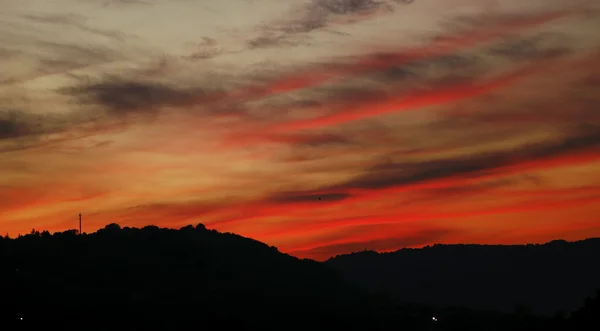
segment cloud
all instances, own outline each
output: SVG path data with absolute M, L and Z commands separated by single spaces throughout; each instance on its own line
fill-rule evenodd
M 0 86 L 9 84 L 12 85 L 29 81 L 46 76 L 62 74 L 95 66 L 109 64 L 125 58 L 123 54 L 105 47 L 95 46 L 83 46 L 75 44 L 52 42 L 37 40 L 33 42 L 38 50 L 35 54 L 28 51 L 21 51 L 22 55 L 24 54 L 35 59 L 35 65 L 26 73 L 16 76 L 10 76 L 0 79 Z
M 62 25 L 66 27 L 71 27 L 82 31 L 91 34 L 122 42 L 124 41 L 124 34 L 119 31 L 115 31 L 93 28 L 86 25 L 87 18 L 84 16 L 73 14 L 51 14 L 47 15 L 22 15 L 22 17 L 34 23 L 49 24 Z
M 389 1 L 381 0 L 312 0 L 302 9 L 297 9 L 300 13 L 296 12 L 295 16 L 299 18 L 290 21 L 279 29 L 289 34 L 305 33 L 322 28 L 332 23 L 335 18 L 341 16 L 351 16 L 372 14 L 377 11 L 383 9 L 391 12 L 392 8 Z
M 285 204 L 294 203 L 320 203 L 330 201 L 341 201 L 351 196 L 349 194 L 341 193 L 312 194 L 301 193 L 287 192 L 278 192 L 277 194 L 267 200 L 270 202 L 275 203 L 281 203 Z
M 252 236 L 268 241 L 280 238 L 320 238 L 308 243 L 286 245 L 285 250 L 292 251 L 303 251 L 311 249 L 326 241 L 328 245 L 361 241 L 349 234 L 354 232 L 364 239 L 373 239 L 378 237 L 394 237 L 394 231 L 409 235 L 405 232 L 415 228 L 426 227 L 430 224 L 459 224 L 475 219 L 511 214 L 515 215 L 534 212 L 561 211 L 595 205 L 600 199 L 600 187 L 584 187 L 549 191 L 539 190 L 521 191 L 517 190 L 495 191 L 477 191 L 458 190 L 449 195 L 447 191 L 441 200 L 443 192 L 432 192 L 428 190 L 418 196 L 431 198 L 427 200 L 411 199 L 402 204 L 398 203 L 398 199 L 390 199 L 397 202 L 389 205 L 396 207 L 379 210 L 371 208 L 361 211 L 366 213 L 360 217 L 361 210 L 356 208 L 358 201 L 351 199 L 339 203 L 342 211 L 354 208 L 350 213 L 338 212 L 330 217 L 317 217 L 325 213 L 332 215 L 331 211 L 324 209 L 315 210 L 312 214 L 306 213 L 299 221 L 281 224 L 281 226 L 274 226 L 266 231 L 253 231 Z M 490 206 L 478 206 L 471 204 L 468 208 L 456 211 L 450 206 L 446 205 L 460 203 L 467 199 L 475 200 L 483 194 L 488 197 L 493 197 L 499 201 L 514 201 L 496 203 Z M 231 221 L 224 225 L 218 222 L 210 226 L 231 225 Z M 374 231 L 366 231 L 366 227 L 370 227 Z M 324 241 L 323 236 L 332 238 Z M 519 202 L 514 202 L 516 198 L 520 198 Z M 312 209 L 319 205 L 310 205 Z
M 158 108 L 165 106 L 181 106 L 187 104 L 193 99 L 197 99 L 202 95 L 207 94 L 204 91 L 172 87 L 165 84 L 150 82 L 125 80 L 120 78 L 111 78 L 109 77 L 95 83 L 85 84 L 75 87 L 63 89 L 63 92 L 77 97 L 79 101 L 85 104 L 91 104 L 103 106 L 113 114 L 118 115 L 125 115 L 135 113 L 145 113 L 154 114 Z
M 363 248 L 387 249 L 469 237 L 470 226 L 477 226 L 478 240 L 491 240 L 485 235 L 508 229 L 534 210 L 536 223 L 558 214 L 567 215 L 551 222 L 567 224 L 569 217 L 592 219 L 598 193 L 594 170 L 599 162 L 596 60 L 573 67 L 568 63 L 593 51 L 596 22 L 569 18 L 584 18 L 556 1 L 543 7 L 511 0 L 485 13 L 473 1 L 424 2 L 402 8 L 396 1 L 337 1 L 309 0 L 297 2 L 250 1 L 247 6 L 233 1 L 208 3 L 193 1 L 151 1 L 152 7 L 120 1 L 87 0 L 59 0 L 53 8 L 34 5 L 34 1 L 21 4 L 0 20 L 0 53 L 3 84 L 0 117 L 0 170 L 9 182 L 0 189 L 8 232 L 29 231 L 29 224 L 58 230 L 70 225 L 69 217 L 83 211 L 90 230 L 114 221 L 129 225 L 179 226 L 200 221 L 220 230 L 235 231 L 295 251 L 321 257 Z
M 194 52 L 186 56 L 184 56 L 185 59 L 193 61 L 200 60 L 204 60 L 213 58 L 224 53 L 222 49 L 214 47 L 209 47 L 211 48 L 204 48 Z M 259 42 L 260 44 L 260 41 L 256 41 Z
M 10 109 L 0 109 L 0 140 L 7 140 L 9 143 L 12 140 L 18 141 L 23 146 L 32 142 L 31 139 L 28 141 L 24 141 L 23 138 L 30 138 L 34 139 L 40 134 L 52 132 L 54 131 L 52 127 L 53 117 L 30 113 L 22 110 L 8 108 Z M 1 147 L 0 152 L 3 150 Z
M 513 84 L 530 73 L 532 69 L 529 68 L 504 75 L 483 83 L 455 85 L 453 84 L 436 90 L 424 92 L 420 91 L 397 96 L 390 96 L 386 98 L 382 98 L 375 102 L 372 101 L 368 102 L 355 104 L 351 109 L 344 107 L 331 114 L 316 118 L 305 120 L 301 120 L 280 124 L 273 130 L 280 131 L 284 131 L 308 129 L 312 129 L 333 126 L 344 123 L 387 114 L 392 113 L 420 109 L 431 106 L 436 106 L 458 101 L 479 96 Z
M 246 210 L 245 215 L 240 221 L 253 217 L 264 217 L 288 214 L 297 208 L 305 208 L 302 204 L 311 203 L 310 208 L 324 210 L 329 208 L 355 205 L 380 199 L 387 199 L 398 193 L 414 191 L 423 191 L 431 200 L 436 196 L 446 196 L 450 194 L 454 197 L 477 194 L 493 194 L 498 187 L 509 185 L 503 178 L 508 175 L 521 174 L 537 170 L 554 169 L 561 166 L 600 161 L 600 130 L 589 128 L 587 132 L 579 132 L 549 141 L 532 144 L 525 144 L 521 147 L 509 150 L 417 162 L 390 163 L 382 164 L 363 170 L 362 174 L 341 183 L 305 191 L 288 192 L 284 191 L 274 192 L 269 198 L 246 205 L 236 206 L 242 210 Z M 420 219 L 426 218 L 465 217 L 509 212 L 538 209 L 548 205 L 543 203 L 537 207 L 531 202 L 527 202 L 522 205 L 512 205 L 455 214 L 432 214 L 420 213 Z M 338 213 L 341 223 L 324 222 L 331 227 L 349 226 L 354 223 Z M 580 190 L 570 190 L 563 192 L 571 194 L 598 192 L 596 188 Z M 390 217 L 390 221 L 409 216 L 400 214 L 395 217 Z M 357 219 L 355 225 L 367 224 L 365 220 Z M 314 226 L 318 229 L 323 229 L 323 223 L 317 222 Z M 269 207 L 273 202 L 283 208 Z M 530 193 L 524 192 L 522 197 L 532 196 Z M 307 230 L 312 228 L 303 224 L 302 229 Z M 367 222 L 376 222 L 369 218 Z M 516 197 L 519 192 L 513 192 Z M 558 208 L 558 202 L 553 206 Z
M 302 90 L 302 98 L 274 107 L 300 110 L 304 107 L 318 115 L 314 117 L 303 116 L 299 119 L 287 120 L 285 116 L 278 116 L 277 123 L 261 128 L 260 133 L 232 132 L 233 139 L 237 141 L 241 137 L 254 139 L 245 140 L 244 144 L 273 140 L 275 134 L 329 129 L 340 124 L 377 118 L 383 115 L 418 110 L 425 110 L 432 106 L 446 106 L 475 99 L 520 83 L 524 80 L 543 73 L 547 70 L 557 70 L 564 67 L 566 56 L 572 54 L 572 50 L 565 45 L 568 37 L 559 38 L 560 43 L 544 34 L 539 34 L 532 37 L 506 39 L 505 43 L 513 43 L 530 46 L 512 49 L 508 46 L 487 48 L 489 54 L 493 54 L 493 59 L 486 58 L 480 52 L 462 51 L 455 54 L 442 54 L 438 56 L 415 58 L 396 67 L 392 64 L 399 60 L 394 54 L 377 53 L 369 54 L 355 60 L 350 64 L 340 59 L 334 60 L 326 67 L 295 69 L 303 74 L 296 76 L 283 74 L 271 82 L 263 83 L 263 87 L 241 91 L 239 100 L 258 98 L 262 96 L 287 94 Z M 479 111 L 465 120 L 480 118 L 485 124 L 485 118 L 506 118 L 516 116 L 516 120 L 530 115 L 511 115 L 500 112 Z M 335 84 L 319 85 L 334 73 L 339 67 L 342 72 L 362 71 L 362 76 L 357 77 L 353 74 L 346 80 L 337 80 Z M 489 71 L 495 71 L 499 60 L 508 61 L 515 69 L 489 77 Z M 364 70 L 365 64 L 372 70 Z M 553 52 L 560 46 L 560 52 Z
M 282 141 L 286 139 L 286 135 L 274 134 L 283 131 L 325 127 L 388 113 L 450 102 L 482 94 L 520 78 L 521 73 L 515 72 L 480 85 L 464 84 L 480 75 L 486 64 L 473 54 L 452 54 L 464 48 L 505 34 L 476 31 L 464 32 L 460 35 L 437 40 L 434 44 L 393 53 L 376 52 L 350 60 L 342 58 L 336 59 L 324 66 L 296 68 L 292 71 L 303 73 L 288 75 L 285 70 L 280 71 L 277 78 L 265 81 L 254 73 L 238 80 L 253 82 L 249 87 L 226 90 L 207 89 L 197 83 L 182 88 L 173 84 L 154 82 L 129 75 L 113 77 L 107 76 L 98 81 L 63 90 L 68 94 L 76 96 L 82 104 L 96 104 L 105 108 L 112 114 L 155 114 L 157 109 L 165 106 L 184 108 L 191 108 L 198 105 L 213 109 L 213 114 L 218 109 L 245 116 L 249 115 L 244 103 L 266 97 L 313 88 L 336 76 L 351 78 L 356 78 L 360 72 L 364 79 L 344 87 L 334 86 L 312 91 L 312 103 L 323 104 L 323 108 L 334 109 L 332 113 L 320 117 L 281 123 L 272 128 L 273 132 L 264 141 Z M 543 47 L 539 45 L 540 37 L 528 48 L 512 50 L 510 54 L 529 60 L 536 59 Z M 515 25 L 525 28 L 536 22 L 545 21 L 555 17 L 536 17 L 519 18 Z M 405 93 L 404 89 L 416 83 L 431 87 L 431 92 L 418 91 L 390 98 L 390 94 Z M 347 12 L 371 8 L 376 4 L 348 4 Z M 426 75 L 431 71 L 440 73 L 460 71 L 460 75 L 443 76 L 432 79 Z M 507 56 L 503 50 L 492 50 L 496 56 Z M 203 43 L 214 45 L 213 38 Z M 531 53 L 531 49 L 540 49 L 539 53 Z M 449 86 L 436 89 L 436 84 Z M 66 56 L 65 58 L 80 58 L 83 56 Z M 528 45 L 528 39 L 521 42 Z M 388 84 L 382 90 L 381 84 Z M 544 47 L 553 43 L 545 42 Z M 294 105 L 284 104 L 288 108 Z
M 506 38 L 516 33 L 536 28 L 545 23 L 569 16 L 573 12 L 565 11 L 557 11 L 531 15 L 499 15 L 490 17 L 479 24 L 473 23 L 454 32 L 449 32 L 445 34 L 423 42 L 422 46 L 385 51 L 370 52 L 366 55 L 339 58 L 322 65 L 302 70 L 294 69 L 290 75 L 282 74 L 279 78 L 267 83 L 265 87 L 259 91 L 255 91 L 256 97 L 271 94 L 287 93 L 303 89 L 312 88 L 337 78 L 353 78 L 358 76 L 387 70 L 391 78 L 406 77 L 406 72 L 401 68 L 407 66 L 417 67 L 422 61 L 421 67 L 429 67 L 433 62 L 448 67 L 453 65 L 472 66 L 475 58 L 466 56 L 461 53 L 486 44 L 491 41 L 504 38 L 506 43 L 502 48 L 494 48 L 489 51 L 492 55 L 518 60 L 532 60 L 560 55 L 566 53 L 565 39 L 556 34 L 544 34 L 528 39 L 521 38 L 511 39 Z M 279 45 L 287 39 L 281 35 L 273 35 L 273 37 L 259 37 L 260 43 L 269 43 L 274 42 Z M 515 43 L 521 46 L 516 48 Z
M 575 133 L 550 141 L 538 143 L 526 144 L 513 149 L 496 152 L 490 152 L 454 158 L 431 160 L 423 162 L 407 163 L 394 163 L 382 164 L 366 170 L 363 174 L 349 181 L 330 188 L 334 190 L 345 189 L 380 189 L 442 179 L 460 178 L 474 176 L 484 176 L 489 171 L 519 171 L 520 165 L 524 171 L 529 167 L 543 167 L 547 166 L 543 161 L 548 159 L 551 165 L 557 165 L 550 160 L 554 158 L 560 158 L 567 162 L 571 161 L 576 162 L 581 153 L 590 153 L 590 157 L 600 159 L 600 130 L 596 127 L 592 127 L 587 132 Z
M 565 34 L 553 32 L 543 32 L 533 36 L 508 39 L 489 48 L 488 54 L 505 58 L 515 61 L 521 60 L 535 60 L 559 56 L 563 55 L 570 52 L 572 48 L 569 44 L 570 41 Z
M 52 55 L 48 56 L 40 56 L 43 67 L 51 69 L 46 72 L 54 72 L 56 66 L 65 71 L 91 65 L 108 63 L 116 60 L 120 58 L 119 53 L 106 48 L 88 46 L 84 46 L 73 44 L 37 41 L 38 47 L 46 50 Z
M 76 97 L 81 105 L 94 105 L 104 108 L 109 116 L 135 114 L 156 115 L 161 107 L 173 107 L 192 112 L 196 106 L 205 106 L 200 114 L 204 116 L 231 114 L 246 120 L 261 118 L 272 122 L 260 114 L 268 114 L 267 109 L 263 106 L 251 115 L 246 103 L 263 98 L 302 90 L 306 98 L 281 104 L 276 107 L 295 108 L 295 103 L 308 102 L 330 112 L 319 117 L 289 121 L 284 120 L 259 134 L 236 131 L 234 140 L 242 136 L 246 138 L 245 142 L 288 144 L 295 147 L 340 144 L 351 145 L 347 138 L 329 134 L 306 134 L 297 130 L 329 127 L 346 122 L 372 118 L 379 115 L 451 102 L 485 93 L 520 77 L 518 71 L 488 82 L 473 84 L 485 70 L 486 63 L 474 54 L 464 53 L 463 48 L 505 35 L 497 32 L 465 30 L 453 37 L 442 38 L 424 46 L 392 53 L 378 52 L 351 59 L 343 58 L 334 59 L 324 66 L 293 69 L 303 74 L 288 75 L 286 70 L 280 71 L 277 79 L 265 81 L 254 73 L 237 79 L 242 82 L 251 82 L 250 86 L 227 90 L 204 87 L 205 83 L 195 82 L 186 86 L 169 83 L 171 73 L 162 70 L 160 80 L 151 80 L 127 73 L 115 76 L 105 75 L 97 80 L 84 82 L 77 86 L 61 90 L 64 94 Z M 38 75 L 69 71 L 98 63 L 113 61 L 120 56 L 108 49 L 84 47 L 75 45 L 40 42 L 40 46 L 48 48 L 52 53 L 61 55 L 56 59 L 40 59 L 47 66 Z M 515 61 L 536 59 L 558 42 L 565 43 L 565 39 L 552 35 L 541 35 L 529 39 L 507 40 L 522 46 L 518 47 L 510 46 L 491 48 L 490 53 L 497 57 L 509 57 Z M 381 5 L 369 2 L 348 4 L 341 2 L 318 5 L 337 9 L 327 11 L 354 12 Z M 515 18 L 513 25 L 524 28 L 561 16 L 557 13 Z M 54 24 L 80 23 L 82 18 L 68 15 L 48 16 L 43 19 Z M 331 78 L 357 78 L 361 74 L 360 80 L 314 88 Z M 202 44 L 215 46 L 216 40 L 206 37 Z M 230 77 L 215 77 L 220 85 Z M 460 76 L 446 74 L 460 70 Z M 410 91 L 415 85 L 423 90 Z M 438 73 L 436 77 L 429 77 L 432 71 Z
M 427 229 L 418 231 L 414 233 L 407 233 L 397 237 L 374 239 L 368 239 L 358 240 L 350 238 L 349 242 L 325 244 L 309 249 L 300 251 L 292 250 L 292 254 L 302 257 L 312 258 L 318 260 L 324 260 L 330 257 L 349 252 L 356 252 L 365 250 L 386 251 L 391 251 L 406 248 L 420 247 L 432 244 L 438 243 L 450 234 L 454 234 L 457 230 L 449 229 L 443 229 Z
M 312 5 L 318 8 L 323 8 L 326 12 L 338 15 L 343 15 L 353 13 L 359 13 L 366 12 L 381 8 L 381 7 L 386 5 L 388 3 L 385 1 L 371 0 L 315 0 Z
M 308 33 L 333 26 L 351 24 L 366 20 L 393 12 L 396 4 L 408 4 L 413 1 L 383 0 L 312 0 L 305 4 L 294 7 L 290 14 L 290 18 L 263 24 L 260 30 L 260 36 L 250 39 L 248 45 L 250 49 L 278 46 L 292 46 L 311 43 Z
M 25 10 L 1 22 L 3 32 L 0 36 L 0 40 L 11 56 L 6 57 L 7 62 L 3 63 L 6 70 L 0 81 L 0 85 L 24 83 L 41 77 L 66 73 L 73 70 L 84 69 L 126 59 L 131 55 L 134 45 L 123 45 L 125 36 L 118 31 L 108 30 L 89 26 L 87 17 L 79 14 L 54 14 L 37 11 L 33 15 Z M 56 38 L 58 32 L 61 38 Z
M 68 112 L 48 113 L 39 113 L 26 110 L 6 108 L 0 110 L 0 153 L 5 153 L 39 147 L 45 146 L 47 149 L 54 145 L 80 139 L 107 132 L 121 130 L 123 125 L 115 123 L 109 119 L 102 118 L 102 116 L 94 116 L 82 111 L 76 110 Z
M 86 2 L 96 4 L 106 8 L 108 7 L 127 6 L 135 6 L 142 5 L 146 6 L 154 4 L 160 0 L 71 0 L 73 1 L 82 2 Z
M 20 51 L 7 48 L 0 47 L 0 59 L 7 60 L 16 56 L 20 53 Z
M 191 42 L 186 44 L 187 47 L 191 48 L 191 53 L 187 55 L 183 56 L 184 59 L 192 61 L 201 60 L 205 60 L 210 59 L 222 54 L 229 53 L 234 53 L 232 52 L 226 52 L 216 39 L 204 36 L 199 42 Z
M 16 121 L 16 116 L 17 116 L 15 112 L 7 111 L 0 111 L 0 140 L 3 139 L 13 138 L 21 136 L 26 133 L 26 129 L 22 128 Z

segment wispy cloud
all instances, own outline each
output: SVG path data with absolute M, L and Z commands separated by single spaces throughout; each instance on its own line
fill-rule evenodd
M 123 33 L 119 31 L 114 31 L 99 29 L 87 26 L 85 23 L 87 19 L 86 17 L 80 15 L 70 14 L 32 15 L 26 15 L 28 14 L 22 16 L 33 23 L 61 25 L 67 27 L 78 29 L 88 33 L 122 42 L 124 42 Z
M 253 38 L 247 42 L 250 48 L 257 48 L 279 46 L 291 46 L 299 44 L 307 43 L 308 33 L 325 28 L 354 23 L 375 18 L 378 16 L 388 14 L 394 11 L 395 6 L 399 3 L 408 4 L 408 2 L 399 1 L 377 0 L 311 0 L 293 8 L 288 15 L 291 17 L 265 23 L 260 30 L 260 36 Z
M 39 229 L 62 230 L 83 212 L 88 232 L 115 221 L 130 226 L 156 225 L 177 226 L 204 221 L 209 227 L 251 236 L 299 256 L 323 259 L 335 254 L 364 249 L 388 250 L 443 241 L 506 242 L 512 229 L 527 223 L 530 230 L 518 240 L 538 240 L 597 231 L 588 226 L 598 210 L 600 180 L 595 177 L 600 161 L 600 117 L 598 113 L 598 21 L 593 18 L 595 3 L 532 0 L 526 4 L 515 0 L 485 3 L 453 0 L 387 1 L 313 0 L 290 2 L 224 0 L 217 2 L 56 0 L 52 8 L 32 2 L 10 2 L 0 17 L 0 172 L 0 226 L 13 234 Z M 570 226 L 573 214 L 583 223 Z
M 155 111 L 160 107 L 167 106 L 177 107 L 185 104 L 192 99 L 198 99 L 200 95 L 205 93 L 200 90 L 193 90 L 187 91 L 183 88 L 179 89 L 158 83 L 138 81 L 123 81 L 118 78 L 114 79 L 108 78 L 97 83 L 93 83 L 66 89 L 65 92 L 73 94 L 83 103 L 103 106 L 115 115 L 125 115 L 129 113 L 151 113 Z

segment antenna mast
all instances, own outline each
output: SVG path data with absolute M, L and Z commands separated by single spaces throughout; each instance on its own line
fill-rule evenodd
M 80 212 L 79 217 L 79 233 L 81 236 L 82 232 L 82 216 Z

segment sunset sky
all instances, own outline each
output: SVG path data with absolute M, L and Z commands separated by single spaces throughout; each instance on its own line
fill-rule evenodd
M 84 232 L 92 232 L 110 223 L 139 227 L 151 224 L 174 228 L 202 222 L 209 228 L 255 238 L 292 255 L 322 260 L 337 254 L 368 249 L 387 251 L 438 243 L 533 243 L 556 239 L 577 240 L 600 235 L 600 2 L 593 0 L 218 0 L 0 0 L 0 234 L 14 236 L 36 230 L 62 231 L 78 227 L 77 214 L 83 213 Z

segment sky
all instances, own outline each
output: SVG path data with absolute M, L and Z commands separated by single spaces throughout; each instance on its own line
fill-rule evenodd
M 62 231 L 78 227 L 78 213 L 83 214 L 83 230 L 90 233 L 111 223 L 134 227 L 150 225 L 176 228 L 201 222 L 209 228 L 255 238 L 294 256 L 323 260 L 335 255 L 368 249 L 383 251 L 441 243 L 513 244 L 543 242 L 556 239 L 576 240 L 600 236 L 600 15 L 600 3 L 592 0 L 117 0 L 0 0 L 0 234 L 14 236 L 35 230 Z

